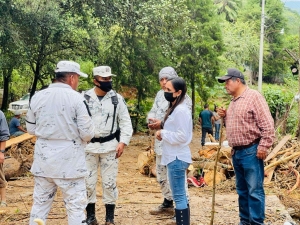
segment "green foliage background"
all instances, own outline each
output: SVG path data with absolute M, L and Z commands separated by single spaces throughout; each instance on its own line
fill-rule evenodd
M 189 94 L 193 102 L 193 115 L 195 123 L 205 103 L 209 103 L 212 110 L 214 104 L 227 107 L 230 99 L 222 85 L 217 83 L 216 77 L 224 75 L 229 67 L 236 67 L 245 73 L 250 87 L 256 89 L 257 82 L 261 13 L 260 0 L 146 0 L 105 0 L 101 1 L 65 0 L 0 0 L 0 87 L 4 89 L 4 96 L 1 110 L 6 111 L 10 102 L 17 100 L 28 92 L 32 94 L 45 85 L 49 85 L 54 77 L 54 69 L 57 62 L 65 59 L 77 61 L 85 73 L 89 74 L 89 78 L 81 81 L 79 91 L 93 87 L 92 67 L 103 65 L 109 65 L 117 76 L 113 81 L 115 90 L 122 92 L 124 87 L 128 87 L 136 93 L 126 100 L 130 110 L 135 131 L 145 131 L 145 115 L 150 109 L 156 93 L 159 89 L 158 74 L 162 67 L 171 66 L 187 81 Z M 298 123 L 297 104 L 293 102 L 294 96 L 298 91 L 296 77 L 292 77 L 289 67 L 296 61 L 283 49 L 287 48 L 299 56 L 299 14 L 286 9 L 280 0 L 268 0 L 266 4 L 266 17 L 264 47 L 263 91 L 275 120 L 279 122 L 286 113 L 287 105 L 291 105 L 287 121 L 286 132 L 294 133 Z M 278 127 L 278 133 L 282 132 L 282 128 Z

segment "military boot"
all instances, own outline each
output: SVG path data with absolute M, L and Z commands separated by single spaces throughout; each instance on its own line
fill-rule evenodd
M 106 209 L 106 220 L 105 225 L 114 225 L 114 218 L 115 204 L 107 204 L 105 205 Z
M 190 225 L 190 219 L 189 210 L 187 207 L 186 209 L 180 210 L 175 209 L 176 217 L 176 224 L 179 225 Z
M 98 225 L 97 220 L 95 216 L 95 203 L 89 203 L 86 208 L 87 217 L 85 221 L 82 222 L 85 223 L 88 225 Z
M 152 210 L 148 211 L 151 212 L 149 213 L 153 215 L 162 214 L 168 214 L 173 215 L 174 213 L 174 209 L 173 200 L 170 200 L 164 199 L 164 202 L 156 208 Z

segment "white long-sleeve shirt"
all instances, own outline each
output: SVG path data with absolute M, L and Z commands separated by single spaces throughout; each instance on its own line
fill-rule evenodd
M 36 135 L 37 139 L 35 146 L 34 159 L 31 171 L 34 175 L 38 176 L 56 178 L 77 178 L 87 176 L 87 171 L 85 161 L 85 153 L 84 148 L 86 144 L 94 135 L 94 127 L 91 118 L 88 113 L 87 107 L 84 102 L 85 100 L 82 95 L 72 89 L 69 85 L 61 83 L 54 83 L 47 88 L 36 93 L 32 98 L 30 102 L 30 107 L 27 113 L 26 120 L 26 125 L 28 133 Z
M 191 154 L 190 150 L 189 145 L 192 139 L 193 129 L 192 116 L 186 104 L 183 103 L 177 106 L 172 113 L 164 123 L 164 127 L 161 131 L 162 143 L 162 157 L 161 164 L 166 165 L 173 161 L 177 158 L 185 162 L 190 163 L 192 162 L 191 158 Z
M 156 96 L 152 107 L 147 117 L 147 120 L 148 122 L 149 118 L 154 118 L 163 121 L 166 113 L 166 111 L 168 108 L 170 103 L 165 99 L 164 94 L 164 90 L 159 90 L 161 91 L 158 91 Z M 162 155 L 162 141 L 155 139 L 155 144 L 154 149 L 156 154 L 158 155 Z M 186 94 L 184 101 L 184 102 L 187 106 L 191 114 L 192 108 L 192 102 L 189 96 Z

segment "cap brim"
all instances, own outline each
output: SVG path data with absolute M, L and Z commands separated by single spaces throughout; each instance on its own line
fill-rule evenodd
M 225 75 L 225 76 L 218 78 L 218 82 L 220 83 L 224 83 L 224 82 L 232 77 L 232 76 Z
M 88 75 L 82 72 L 77 73 L 82 77 L 87 78 L 88 76 Z
M 95 74 L 94 76 L 108 77 L 112 76 L 116 77 L 118 75 L 111 74 L 107 75 L 101 74 L 103 75 Z

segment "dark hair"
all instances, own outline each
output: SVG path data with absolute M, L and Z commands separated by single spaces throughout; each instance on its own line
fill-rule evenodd
M 239 80 L 240 79 L 241 83 L 245 85 L 246 84 L 245 80 L 241 78 L 238 78 Z M 233 81 L 236 81 L 237 79 L 237 78 L 238 77 L 233 77 L 229 78 Z
M 217 107 L 219 106 L 215 105 L 214 106 L 214 111 L 217 112 Z
M 170 81 L 176 92 L 180 90 L 182 91 L 181 94 L 177 98 L 174 105 L 172 105 L 171 102 L 164 118 L 164 121 L 166 121 L 169 115 L 171 115 L 175 108 L 184 101 L 187 90 L 187 88 L 185 80 L 179 77 L 174 77 L 176 78 L 171 78 L 167 80 Z
M 204 106 L 204 108 L 208 108 L 210 106 L 206 103 Z
M 66 83 L 67 81 L 67 77 L 73 75 L 71 74 L 75 74 L 71 72 L 58 72 L 56 73 L 55 74 L 55 81 L 62 82 L 62 83 Z

